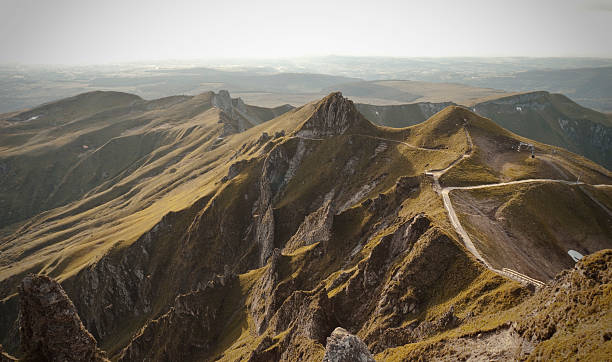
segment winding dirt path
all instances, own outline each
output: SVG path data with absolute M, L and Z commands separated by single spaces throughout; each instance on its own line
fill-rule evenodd
M 447 187 L 442 187 L 439 182 L 439 178 L 461 161 L 472 156 L 474 147 L 472 139 L 466 127 L 464 127 L 467 142 L 469 147 L 467 151 L 454 160 L 445 168 L 426 171 L 425 174 L 433 178 L 433 188 L 441 196 L 451 224 L 457 233 L 461 238 L 467 250 L 474 255 L 476 259 L 489 269 L 499 274 L 520 282 L 526 284 L 531 284 L 541 288 L 545 283 L 539 280 L 535 279 L 509 268 L 497 269 L 487 262 L 475 246 L 470 237 L 461 224 L 455 211 L 450 198 L 450 192 L 456 190 L 466 190 L 481 189 L 500 186 L 530 183 L 560 183 L 570 185 L 586 185 L 586 183 L 575 181 L 552 179 L 529 179 L 496 183 L 459 187 L 455 186 Z M 410 148 L 418 150 L 452 153 L 448 151 L 440 149 L 426 148 L 414 145 L 401 141 L 361 134 L 351 134 L 348 136 L 357 136 L 364 137 L 401 144 Z M 583 192 L 611 216 L 612 216 L 612 211 L 605 206 L 583 187 L 579 187 Z M 299 136 L 294 136 L 297 138 L 319 141 L 325 140 L 323 138 L 314 138 Z M 606 187 L 611 185 L 591 185 L 595 187 Z M 565 173 L 561 173 L 567 177 Z M 552 163 L 548 160 L 545 161 Z
M 495 268 L 483 258 L 473 243 L 470 237 L 461 224 L 450 199 L 450 192 L 459 189 L 475 189 L 515 184 L 522 183 L 548 181 L 556 182 L 557 180 L 537 179 L 514 181 L 493 184 L 489 184 L 461 187 L 446 187 L 442 188 L 439 182 L 439 178 L 445 173 L 462 160 L 471 156 L 474 148 L 472 139 L 466 127 L 464 128 L 469 148 L 467 152 L 449 164 L 446 168 L 439 170 L 431 170 L 424 173 L 432 177 L 434 182 L 433 187 L 436 192 L 442 196 L 443 202 L 452 226 L 463 241 L 467 250 L 473 254 L 475 258 L 489 269 L 497 273 L 522 283 L 535 285 L 537 287 L 542 287 L 545 283 L 506 267 L 501 270 Z M 562 181 L 565 183 L 571 183 L 568 181 Z

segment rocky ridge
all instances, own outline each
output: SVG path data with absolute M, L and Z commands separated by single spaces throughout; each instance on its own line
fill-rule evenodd
M 351 126 L 356 127 L 369 123 L 357 110 L 354 104 L 351 100 L 344 98 L 340 92 L 336 92 L 329 95 L 319 102 L 312 116 L 304 122 L 300 128 L 295 134 L 299 137 L 310 137 L 314 138 L 335 136 L 344 134 Z
M 326 348 L 349 341 L 349 351 L 369 360 L 369 351 L 378 355 L 459 330 L 482 318 L 514 308 L 527 298 L 531 290 L 487 271 L 466 251 L 440 215 L 441 201 L 434 195 L 429 180 L 422 176 L 424 164 L 447 164 L 457 157 L 453 154 L 401 150 L 395 143 L 358 136 L 371 125 L 355 112 L 351 102 L 334 93 L 312 108 L 293 134 L 272 137 L 262 133 L 235 148 L 232 165 L 217 174 L 215 188 L 188 208 L 170 213 L 132 244 L 114 248 L 64 283 L 89 331 L 106 346 L 113 357 L 125 360 L 234 360 L 240 358 L 252 361 L 287 360 L 320 360 L 327 355 Z M 464 131 L 454 120 L 431 125 L 444 128 L 444 132 L 464 140 Z M 381 134 L 398 139 L 409 132 Z M 373 185 L 364 192 L 354 197 L 366 185 Z M 462 115 L 477 118 L 466 110 Z
M 98 347 L 96 341 L 90 333 L 84 327 L 72 302 L 59 284 L 48 276 L 40 276 L 30 275 L 23 279 L 19 289 L 20 301 L 20 323 L 21 347 L 25 354 L 25 359 L 55 361 L 106 361 Z

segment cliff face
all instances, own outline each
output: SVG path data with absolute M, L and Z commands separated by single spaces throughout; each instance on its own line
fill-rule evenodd
M 20 322 L 21 347 L 25 354 L 25 359 L 55 361 L 101 361 L 106 360 L 97 348 L 96 342 L 92 335 L 86 330 L 81 321 L 73 304 L 59 284 L 49 277 L 30 275 L 23 280 L 19 288 L 20 302 Z
M 559 126 L 567 138 L 574 146 L 569 148 L 583 154 L 587 157 L 599 162 L 608 169 L 612 169 L 612 161 L 608 155 L 612 154 L 612 128 L 604 125 L 587 120 L 571 120 L 559 118 L 558 121 Z
M 300 129 L 297 131 L 296 135 L 302 137 L 326 137 L 344 134 L 351 126 L 358 127 L 366 126 L 367 120 L 359 113 L 351 100 L 344 98 L 340 92 L 336 92 L 329 95 L 319 102 L 314 112 L 310 118 L 304 122 Z

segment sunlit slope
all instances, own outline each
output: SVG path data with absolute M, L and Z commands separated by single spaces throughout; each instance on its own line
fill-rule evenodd
M 562 270 L 573 265 L 573 259 L 566 253 L 570 250 L 575 250 L 586 255 L 605 248 L 612 248 L 612 215 L 609 204 L 612 176 L 608 170 L 580 156 L 562 149 L 529 140 L 504 129 L 492 121 L 459 107 L 449 107 L 418 127 L 424 127 L 437 121 L 452 127 L 451 119 L 463 122 L 472 142 L 471 151 L 440 177 L 440 186 L 451 188 L 450 197 L 461 222 L 483 257 L 497 269 L 510 268 L 540 280 L 547 280 Z M 524 147 L 517 151 L 520 142 L 534 144 L 535 150 L 533 159 L 529 149 Z
M 228 162 L 239 146 L 249 139 L 256 140 L 265 130 L 272 133 L 283 129 L 283 122 L 290 124 L 291 115 L 268 125 L 264 125 L 227 139 L 219 139 L 224 126 L 219 123 L 219 109 L 202 106 L 206 110 L 185 121 L 172 121 L 172 114 L 187 105 L 179 104 L 165 111 L 166 118 L 145 131 L 138 132 L 133 142 L 125 142 L 125 149 L 111 149 L 106 153 L 107 144 L 93 152 L 89 159 L 103 160 L 111 170 L 126 157 L 131 157 L 130 147 L 139 147 L 138 138 L 154 137 L 158 133 L 174 138 L 172 143 L 157 146 L 128 163 L 115 175 L 108 175 L 108 181 L 101 182 L 80 200 L 42 214 L 29 221 L 13 234 L 6 238 L 2 246 L 2 264 L 11 269 L 25 270 L 14 261 L 24 258 L 24 269 L 45 267 L 51 262 L 41 260 L 26 250 L 37 250 L 46 246 L 60 253 L 59 260 L 53 251 L 44 251 L 43 255 L 51 255 L 52 265 L 60 265 L 61 270 L 70 270 L 73 264 L 80 265 L 92 261 L 90 257 L 109 247 L 106 243 L 130 242 L 149 229 L 167 212 L 186 207 L 215 188 L 215 184 L 227 172 Z M 72 169 L 75 182 L 82 182 L 82 178 L 100 171 L 94 167 L 87 168 L 88 164 L 85 160 Z M 110 143 L 120 143 L 125 136 L 113 139 Z M 74 255 L 80 255 L 78 260 L 74 260 Z M 64 260 L 65 255 L 72 256 Z M 197 102 L 193 99 L 188 102 Z
M 440 182 L 446 186 L 465 186 L 525 179 L 540 178 L 575 180 L 580 176 L 582 181 L 593 184 L 610 183 L 611 173 L 607 169 L 579 155 L 567 151 L 561 148 L 537 142 L 510 132 L 491 120 L 477 115 L 466 109 L 461 109 L 467 121 L 467 127 L 473 143 L 473 150 L 470 157 L 462 160 L 442 176 Z M 531 157 L 531 149 L 524 145 L 518 150 L 521 143 L 534 145 L 534 158 Z M 446 110 L 439 113 L 441 116 Z
M 567 251 L 576 250 L 584 256 L 606 248 L 612 248 L 612 215 L 607 206 L 601 206 L 591 198 L 595 187 L 582 185 L 569 185 L 554 183 L 535 183 L 531 184 L 500 186 L 484 189 L 453 191 L 452 198 L 464 226 L 485 258 L 497 268 L 509 268 L 541 280 L 548 280 L 564 269 L 572 267 L 574 263 Z M 599 192 L 612 198 L 612 188 L 600 188 Z
M 17 348 L 14 339 L 18 310 L 15 286 L 27 271 L 49 274 L 59 279 L 76 306 L 84 324 L 111 358 L 127 361 L 153 359 L 184 360 L 321 360 L 327 336 L 340 325 L 363 340 L 372 353 L 401 360 L 423 341 L 503 329 L 515 318 L 512 309 L 530 297 L 530 288 L 502 276 L 479 261 L 452 224 L 442 194 L 450 186 L 484 186 L 504 180 L 510 182 L 533 177 L 559 178 L 580 174 L 585 182 L 610 184 L 610 172 L 578 155 L 521 138 L 465 108 L 449 106 L 416 126 L 401 129 L 376 126 L 359 113 L 351 101 L 334 92 L 327 97 L 240 132 L 228 132 L 228 121 L 235 130 L 248 118 L 233 118 L 217 107 L 202 108 L 197 96 L 163 109 L 171 123 L 156 126 L 176 139 L 167 149 L 160 146 L 121 172 L 115 181 L 94 186 L 83 197 L 32 218 L 0 241 L 0 313 L 0 339 L 11 353 Z M 565 193 L 547 212 L 578 202 L 583 216 L 569 226 L 589 228 L 603 220 L 594 207 L 611 203 L 606 188 L 583 185 L 595 199 Z M 456 189 L 449 195 L 477 248 L 493 265 L 506 250 L 504 238 L 480 238 L 471 227 L 472 220 L 458 197 L 472 191 Z M 512 226 L 534 211 L 541 195 L 522 191 L 523 184 L 506 184 L 510 201 L 503 215 Z M 553 230 L 566 221 L 567 213 L 557 217 L 540 215 L 539 225 Z M 520 141 L 536 144 L 536 158 L 515 149 Z M 565 190 L 544 186 L 538 189 L 544 198 L 553 198 Z M 541 251 L 556 250 L 558 241 L 540 238 Z M 486 205 L 506 202 L 506 194 L 484 197 Z M 546 265 L 543 260 L 526 260 L 523 264 Z M 596 240 L 589 246 L 592 250 L 603 247 Z M 448 170 L 438 180 L 436 170 Z M 542 251 L 528 257 L 542 259 Z M 178 118 L 192 110 L 190 118 Z
M 502 127 L 523 137 L 543 143 L 561 147 L 584 156 L 610 169 L 612 149 L 612 121 L 608 115 L 583 107 L 561 94 L 551 94 L 547 92 L 529 92 L 509 95 L 493 95 L 474 102 L 461 103 L 479 115 L 489 118 Z M 357 105 L 361 112 L 371 121 L 377 124 L 400 128 L 410 126 L 424 121 L 436 112 L 449 105 L 449 103 L 411 103 L 413 104 L 376 106 L 365 104 Z
M 266 121 L 288 111 L 291 107 L 281 107 L 270 109 L 245 105 L 240 99 L 231 99 L 227 91 L 216 94 L 209 92 L 194 97 L 178 96 L 150 101 L 145 101 L 136 96 L 114 92 L 92 92 L 39 107 L 8 118 L 6 126 L 2 127 L 0 145 L 0 228 L 25 219 L 42 211 L 54 208 L 88 195 L 106 190 L 117 184 L 137 168 L 172 152 L 176 159 L 175 144 L 189 144 L 189 136 L 195 129 L 197 137 L 204 137 L 200 129 L 215 127 L 215 121 L 221 122 L 223 126 L 220 136 L 241 131 Z M 207 115 L 203 113 L 214 108 L 221 111 L 221 116 Z

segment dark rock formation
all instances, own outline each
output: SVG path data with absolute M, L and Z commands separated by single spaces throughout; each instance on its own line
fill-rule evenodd
M 327 344 L 323 362 L 369 362 L 374 360 L 367 347 L 363 341 L 356 336 L 349 333 L 344 329 L 339 327 L 332 332 L 331 336 L 327 338 Z
M 105 360 L 96 346 L 96 341 L 83 325 L 72 302 L 58 282 L 46 276 L 28 275 L 22 282 L 19 288 L 20 300 L 20 321 L 21 347 L 27 359 L 34 360 L 59 361 L 100 361 Z
M 283 252 L 288 253 L 294 251 L 300 247 L 312 244 L 316 242 L 324 242 L 329 240 L 331 236 L 331 231 L 334 214 L 334 209 L 332 203 L 332 198 L 330 194 L 321 207 L 307 216 L 296 232 L 287 243 Z
M 343 134 L 353 125 L 364 122 L 368 122 L 357 110 L 351 100 L 344 98 L 340 92 L 336 92 L 329 95 L 320 102 L 312 116 L 304 123 L 296 134 L 301 137 L 326 137 Z
M 2 345 L 0 343 L 0 362 L 8 362 L 15 361 L 18 360 L 14 357 L 5 352 Z
M 226 304 L 225 295 L 232 288 L 236 288 L 238 283 L 237 277 L 230 272 L 209 282 L 203 289 L 194 291 L 177 296 L 171 309 L 159 318 L 150 322 L 135 336 L 127 347 L 121 353 L 119 361 L 155 361 L 159 360 L 178 361 L 194 359 L 209 352 L 216 338 L 220 332 L 219 325 L 219 318 Z

